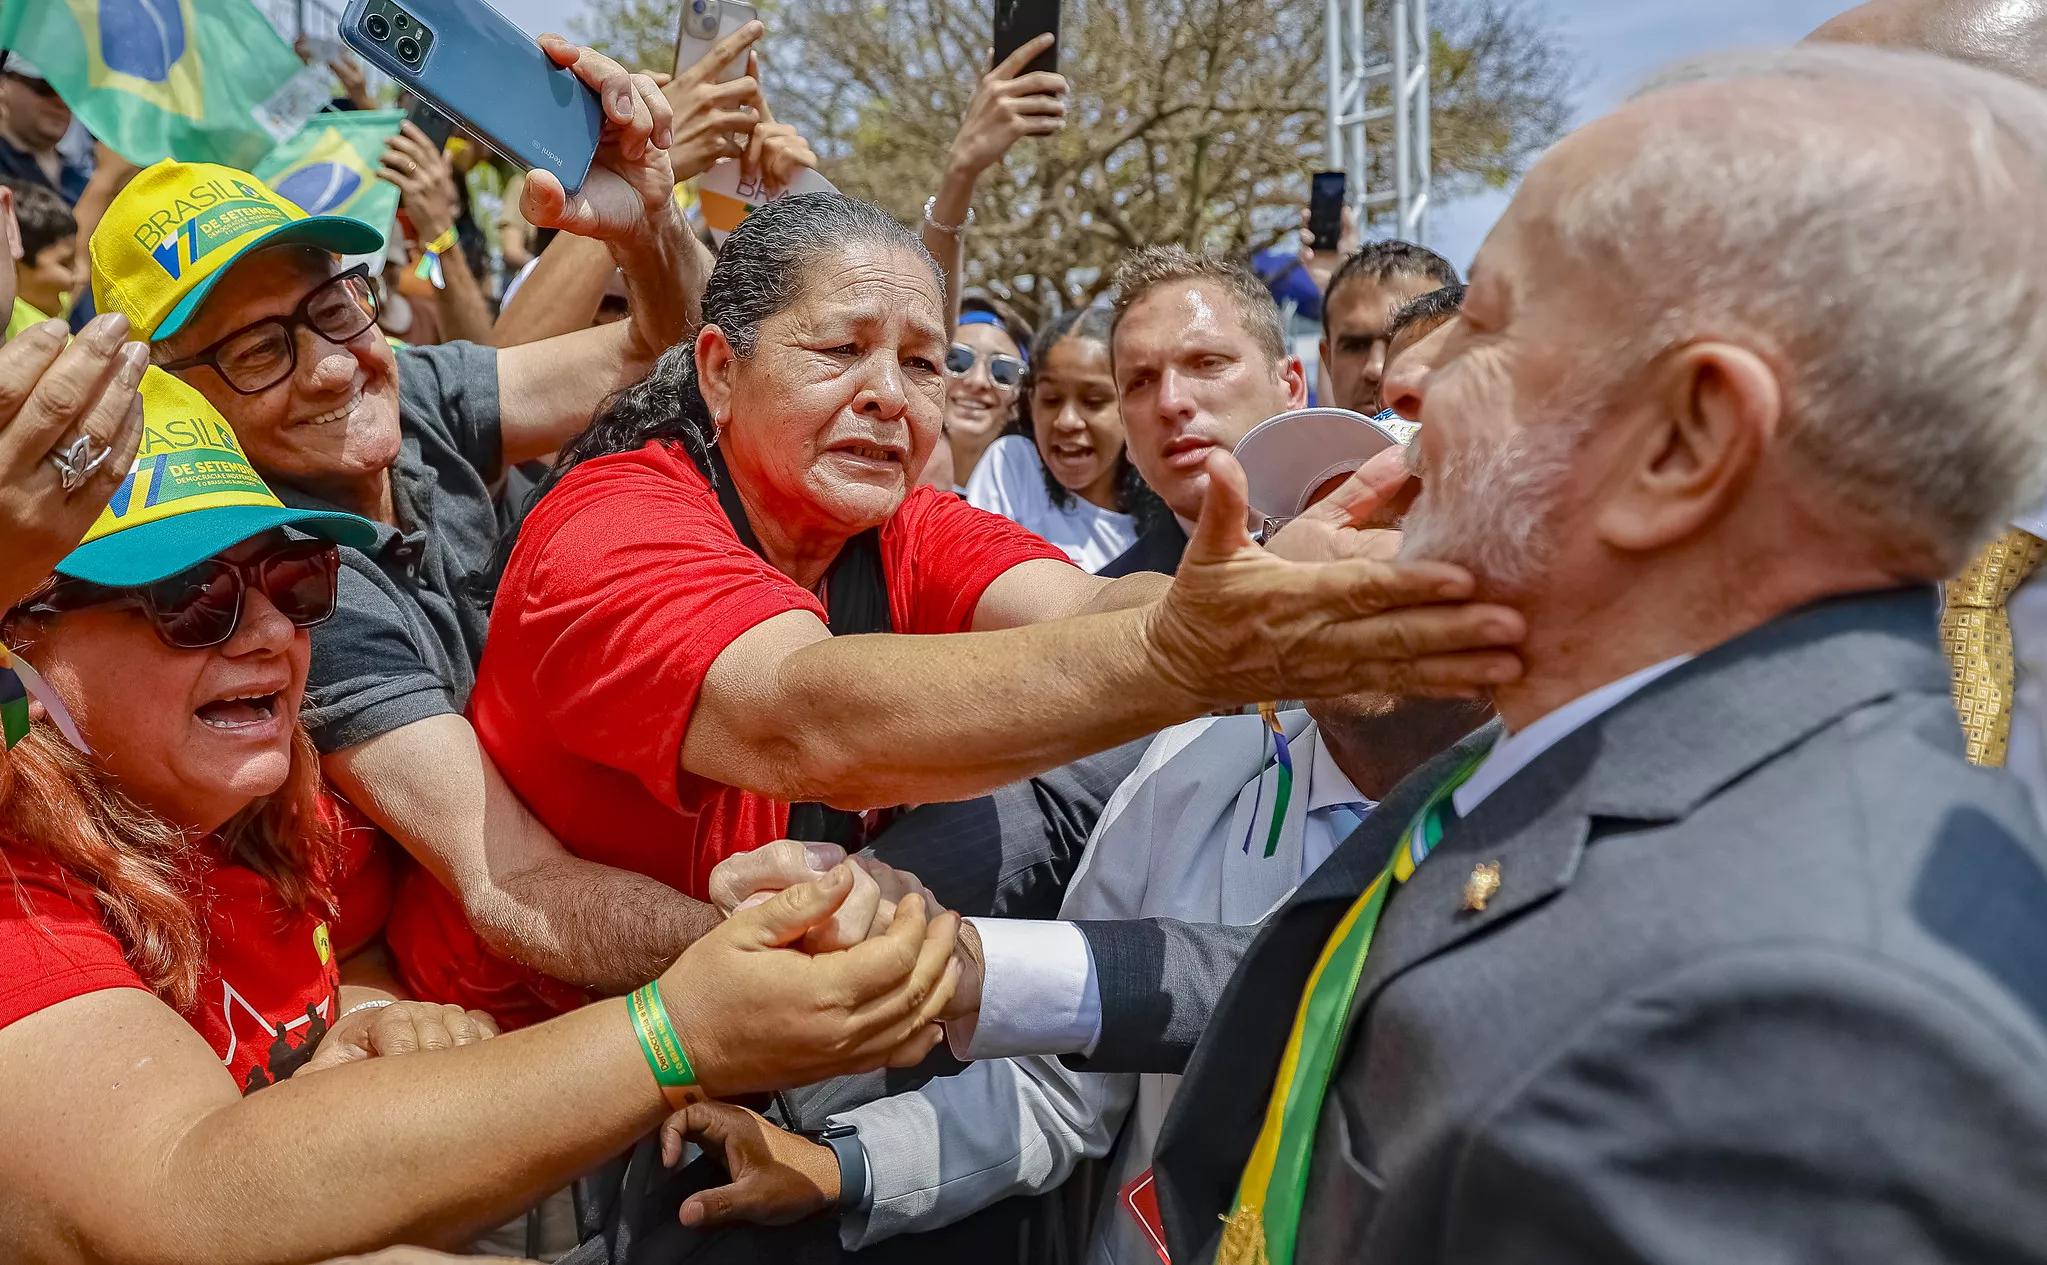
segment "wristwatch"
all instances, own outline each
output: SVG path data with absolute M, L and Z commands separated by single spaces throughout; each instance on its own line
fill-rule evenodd
M 868 1167 L 864 1147 L 859 1138 L 857 1126 L 843 1123 L 830 1125 L 818 1135 L 817 1141 L 831 1148 L 837 1158 L 840 1172 L 840 1189 L 837 1206 L 841 1212 L 862 1210 L 867 1202 Z

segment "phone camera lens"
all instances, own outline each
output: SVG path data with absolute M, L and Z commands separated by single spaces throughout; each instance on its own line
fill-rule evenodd
M 407 29 L 411 24 L 409 17 L 402 13 L 395 15 L 395 28 L 402 31 Z
M 408 64 L 416 64 L 421 56 L 421 49 L 417 40 L 410 36 L 400 37 L 397 42 L 396 47 L 399 57 Z
M 693 12 L 701 15 L 706 12 L 707 7 L 706 0 L 693 0 L 692 7 Z
M 364 29 L 372 39 L 380 42 L 389 37 L 391 29 L 389 22 L 380 14 L 370 14 L 363 22 Z

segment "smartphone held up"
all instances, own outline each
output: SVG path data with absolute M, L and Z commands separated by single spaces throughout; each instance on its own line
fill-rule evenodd
M 754 6 L 735 0 L 684 0 L 678 30 L 677 50 L 673 70 L 678 77 L 708 56 L 717 44 L 733 35 L 758 16 Z M 725 83 L 742 77 L 746 72 L 746 53 L 741 53 L 717 71 L 713 82 Z
M 529 170 L 549 170 L 569 194 L 579 190 L 596 155 L 605 119 L 598 97 L 568 69 L 556 66 L 535 40 L 483 0 L 351 0 L 340 22 L 341 39 L 357 54 L 497 153 Z
M 1056 38 L 1053 46 L 1032 59 L 1023 69 L 1024 74 L 1039 72 L 1056 73 L 1061 13 L 1061 0 L 994 0 L 993 58 L 991 64 L 999 66 L 1014 53 L 1040 35 L 1050 34 Z

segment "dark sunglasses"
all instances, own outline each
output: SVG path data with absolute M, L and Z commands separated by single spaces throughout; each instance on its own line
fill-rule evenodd
M 158 366 L 169 373 L 203 366 L 212 368 L 235 392 L 254 396 L 291 376 L 296 367 L 297 328 L 310 328 L 336 345 L 350 342 L 374 326 L 380 306 L 367 264 L 359 264 L 319 285 L 287 316 L 266 318 L 232 332 L 195 355 Z
M 991 380 L 1000 388 L 1014 390 L 1021 384 L 1026 364 L 1018 357 L 991 353 L 985 356 Z M 947 350 L 944 368 L 954 377 L 966 377 L 983 358 L 982 354 L 964 344 L 954 343 Z
M 161 642 L 174 649 L 204 649 L 226 643 L 237 629 L 248 589 L 255 588 L 297 628 L 310 628 L 330 618 L 336 608 L 339 562 L 338 546 L 324 540 L 287 543 L 257 558 L 238 563 L 215 557 L 156 583 L 138 588 L 111 588 L 80 580 L 62 579 L 19 608 L 23 614 L 57 614 L 104 606 L 135 606 L 144 612 Z

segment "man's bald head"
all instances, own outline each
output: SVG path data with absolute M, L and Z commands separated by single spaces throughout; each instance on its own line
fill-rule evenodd
M 1950 574 L 1987 533 L 2047 491 L 2047 433 L 2038 426 L 2047 379 L 2047 93 L 1952 60 L 1864 48 L 1808 46 L 1693 62 L 1560 143 L 1536 165 L 1476 259 L 1457 331 L 1419 390 L 1423 427 L 1416 443 L 1424 491 L 1407 522 L 1409 552 L 1469 565 L 1487 591 L 1531 602 L 1558 591 L 1618 596 L 1670 575 L 1723 610 L 1737 593 L 1766 604 Z
M 1813 33 L 1810 40 L 1858 44 L 1927 53 L 1979 65 L 2047 90 L 2047 0 L 1871 0 L 1830 20 Z

